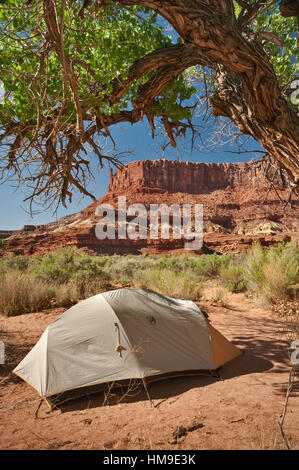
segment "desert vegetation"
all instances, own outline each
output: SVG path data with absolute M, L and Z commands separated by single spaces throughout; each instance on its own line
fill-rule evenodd
M 265 250 L 258 244 L 239 254 L 221 255 L 183 255 L 123 256 L 118 255 L 108 256 L 91 256 L 73 247 L 65 248 L 52 252 L 42 258 L 30 258 L 12 255 L 0 259 L 0 311 L 5 315 L 9 316 L 36 311 L 40 309 L 60 306 L 67 307 L 85 298 L 110 289 L 122 287 L 140 287 L 152 289 L 173 297 L 188 298 L 197 301 L 201 300 L 203 289 L 212 285 L 233 292 L 243 292 L 256 301 L 278 309 L 287 302 L 296 300 L 299 277 L 299 251 L 295 243 L 283 243 Z M 282 306 L 280 313 L 284 313 Z

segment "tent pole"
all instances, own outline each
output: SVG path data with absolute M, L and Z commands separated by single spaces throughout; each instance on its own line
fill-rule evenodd
M 145 390 L 148 398 L 151 405 L 152 407 L 153 405 L 153 404 L 150 396 L 148 390 L 145 379 L 143 377 L 142 379 L 144 387 Z

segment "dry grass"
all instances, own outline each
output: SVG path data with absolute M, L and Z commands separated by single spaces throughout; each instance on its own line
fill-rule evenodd
M 165 295 L 180 298 L 187 298 L 193 300 L 197 300 L 201 297 L 203 282 L 192 273 L 176 273 L 168 269 L 151 269 L 140 274 L 134 282 L 134 286 L 138 287 L 147 288 L 157 291 Z
M 21 314 L 27 312 L 31 312 L 48 307 L 54 294 L 53 288 L 43 282 L 36 279 L 28 273 L 24 273 L 17 271 L 9 271 L 2 276 L 0 282 L 0 308 L 6 316 Z

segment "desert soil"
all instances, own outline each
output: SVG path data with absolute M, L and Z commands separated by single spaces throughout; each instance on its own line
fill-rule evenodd
M 160 449 L 285 449 L 278 423 L 283 411 L 290 369 L 289 350 L 289 340 L 286 323 L 270 311 L 258 308 L 242 294 L 226 294 L 226 307 L 206 301 L 198 304 L 208 313 L 211 323 L 245 353 L 221 368 L 221 380 L 203 376 L 176 378 L 151 384 L 149 390 L 154 405 L 152 408 L 143 390 L 132 390 L 124 396 L 120 391 L 112 391 L 110 396 L 99 394 L 68 402 L 52 413 L 44 403 L 39 410 L 39 417 L 35 420 L 35 412 L 39 402 L 39 398 L 33 388 L 14 375 L 3 381 L 37 341 L 48 324 L 55 320 L 65 310 L 61 308 L 7 318 L 0 315 L 0 335 L 6 346 L 6 363 L 0 367 L 0 449 Z M 284 431 L 289 440 L 292 449 L 299 449 L 299 384 L 297 372 L 289 399 L 284 425 Z

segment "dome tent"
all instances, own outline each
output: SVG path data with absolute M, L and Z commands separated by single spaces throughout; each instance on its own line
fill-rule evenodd
M 171 298 L 147 289 L 124 288 L 99 294 L 80 302 L 69 309 L 48 326 L 35 346 L 19 364 L 13 372 L 32 386 L 48 404 L 52 408 L 54 404 L 59 404 L 67 400 L 99 391 L 108 383 L 125 383 L 133 379 L 140 380 L 146 388 L 146 381 L 157 380 L 175 375 L 194 374 L 204 371 L 216 370 L 227 362 L 241 354 L 239 350 L 212 327 L 195 303 L 189 300 Z

